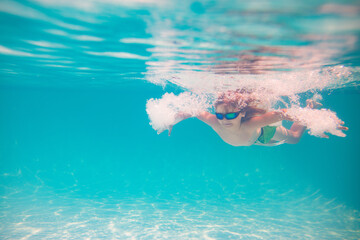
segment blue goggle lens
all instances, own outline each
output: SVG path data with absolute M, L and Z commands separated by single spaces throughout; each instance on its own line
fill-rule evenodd
M 217 119 L 222 120 L 224 117 L 224 115 L 220 113 L 216 113 L 216 115 Z
M 227 113 L 226 115 L 225 113 L 225 118 L 229 120 L 235 119 L 238 115 L 238 113 Z
M 233 113 L 228 113 L 224 114 L 220 113 L 215 113 L 215 114 L 217 118 L 217 119 L 222 120 L 224 119 L 224 116 L 227 120 L 231 120 L 234 119 L 238 116 L 240 112 L 231 112 Z

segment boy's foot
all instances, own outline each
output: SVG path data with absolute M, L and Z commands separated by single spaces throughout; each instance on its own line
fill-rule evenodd
M 307 106 L 308 107 L 312 109 L 318 109 L 322 107 L 322 104 L 315 101 L 311 99 L 307 99 L 309 100 L 306 100 Z

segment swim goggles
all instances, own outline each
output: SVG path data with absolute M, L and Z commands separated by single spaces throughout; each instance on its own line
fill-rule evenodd
M 225 114 L 221 113 L 215 113 L 215 114 L 217 118 L 217 119 L 222 120 L 224 119 L 224 117 L 228 120 L 236 119 L 235 118 L 239 116 L 240 111 L 236 112 L 226 113 Z

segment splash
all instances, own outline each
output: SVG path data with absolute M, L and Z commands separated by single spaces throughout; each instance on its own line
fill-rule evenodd
M 229 90 L 245 89 L 251 93 L 251 97 L 258 100 L 258 107 L 270 111 L 283 107 L 288 108 L 288 114 L 291 118 L 305 126 L 309 129 L 309 134 L 320 137 L 324 136 L 327 133 L 342 137 L 346 136 L 339 128 L 341 121 L 334 111 L 327 109 L 319 109 L 301 108 L 302 103 L 300 95 L 304 93 L 316 101 L 321 100 L 321 91 L 340 88 L 358 83 L 353 76 L 354 70 L 343 66 L 337 66 L 333 67 L 328 67 L 321 70 L 291 72 L 279 73 L 267 75 L 234 75 L 226 74 L 222 75 L 208 72 L 185 72 L 170 74 L 162 74 L 149 76 L 148 80 L 156 84 L 165 85 L 168 83 L 174 84 L 184 89 L 184 92 L 177 96 L 172 93 L 166 93 L 161 99 L 152 99 L 148 100 L 146 108 L 150 121 L 150 125 L 159 133 L 170 128 L 181 120 L 176 117 L 178 112 L 189 114 L 194 117 L 203 111 L 211 111 L 214 101 L 219 93 Z
M 293 119 L 297 122 L 305 126 L 309 129 L 309 134 L 320 137 L 323 137 L 325 133 L 329 133 L 340 137 L 344 137 L 346 136 L 342 131 L 338 129 L 342 120 L 337 117 L 336 113 L 328 109 L 319 109 L 301 108 L 296 106 L 288 109 L 287 114 Z
M 193 92 L 209 92 L 242 89 L 266 89 L 267 91 L 279 96 L 286 96 L 303 93 L 309 91 L 318 91 L 342 88 L 350 86 L 360 86 L 357 76 L 360 72 L 360 68 L 352 68 L 341 65 L 340 66 L 326 67 L 321 69 L 275 72 L 267 74 L 219 74 L 209 71 L 184 71 L 161 73 L 163 72 L 149 72 L 145 78 L 150 82 L 159 85 L 164 86 L 168 84 L 174 84 L 179 87 Z
M 205 111 L 211 107 L 209 100 L 205 95 L 198 95 L 188 92 L 184 92 L 177 96 L 172 93 L 165 93 L 161 99 L 151 99 L 147 101 L 146 108 L 147 113 L 150 119 L 150 124 L 159 134 L 165 130 L 169 129 L 173 125 L 174 125 L 181 120 L 176 116 L 179 112 L 188 114 L 194 117 L 198 115 L 200 112 Z

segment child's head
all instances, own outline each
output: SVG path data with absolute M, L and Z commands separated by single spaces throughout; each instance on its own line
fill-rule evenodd
M 244 109 L 248 104 L 248 100 L 243 91 L 239 90 L 234 91 L 230 90 L 229 91 L 221 93 L 218 95 L 217 99 L 214 104 L 215 109 L 219 108 L 221 106 L 222 108 L 229 109 L 229 111 L 240 111 Z
M 239 89 L 235 91 L 230 90 L 226 92 L 221 93 L 218 97 L 214 104 L 215 109 L 217 117 L 221 125 L 228 126 L 226 125 L 232 126 L 247 120 L 252 117 L 256 115 L 262 114 L 266 112 L 265 110 L 254 107 L 258 101 L 253 98 L 250 91 L 243 89 Z M 232 114 L 226 114 L 228 113 L 234 113 Z M 241 118 L 241 121 L 238 119 Z

